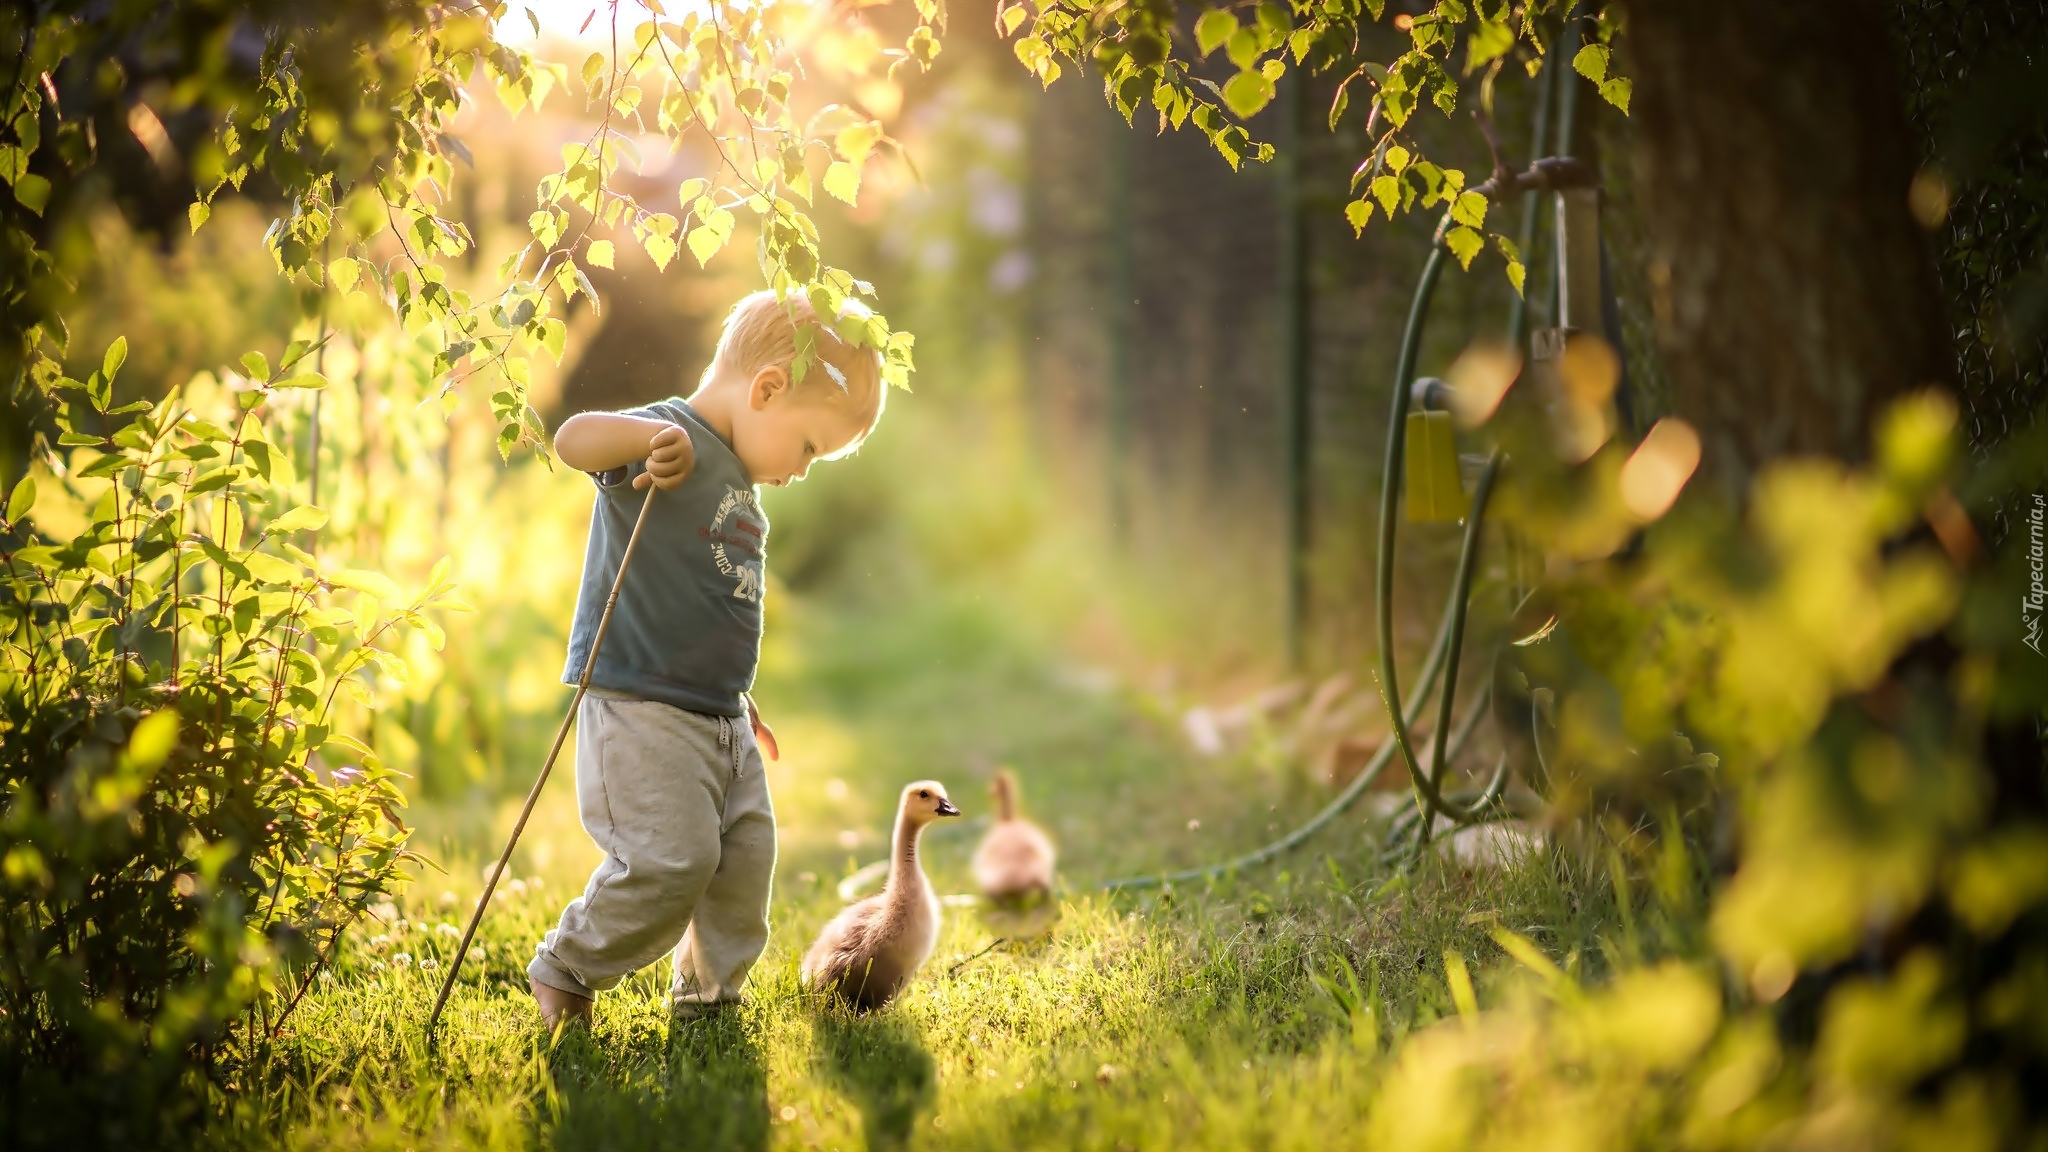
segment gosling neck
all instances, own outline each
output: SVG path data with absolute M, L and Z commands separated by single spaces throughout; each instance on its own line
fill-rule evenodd
M 913 821 L 908 812 L 899 812 L 893 831 L 891 866 L 887 890 L 892 894 L 912 891 L 923 886 L 924 878 L 917 857 L 918 840 L 925 827 L 924 823 Z

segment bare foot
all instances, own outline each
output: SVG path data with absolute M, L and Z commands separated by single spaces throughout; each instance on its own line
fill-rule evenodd
M 591 999 L 552 987 L 529 977 L 530 990 L 538 1005 L 544 1025 L 553 1032 L 572 1023 L 587 1022 L 595 1003 Z

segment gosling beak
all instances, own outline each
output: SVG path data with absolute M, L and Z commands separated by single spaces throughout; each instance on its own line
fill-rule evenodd
M 941 798 L 938 802 L 936 813 L 940 816 L 959 816 L 961 812 L 949 799 Z

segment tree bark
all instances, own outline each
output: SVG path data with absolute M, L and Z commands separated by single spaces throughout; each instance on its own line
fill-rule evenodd
M 1676 413 L 1694 423 L 1703 437 L 1704 473 L 1738 495 L 1761 463 L 1786 454 L 1818 454 L 1856 461 L 1869 455 L 1871 418 L 1894 396 L 1951 378 L 1953 363 L 1927 243 L 1909 214 L 1907 198 L 1916 163 L 1882 15 L 1872 0 L 1636 0 L 1624 36 L 1634 88 L 1637 186 L 1643 207 L 1652 303 Z

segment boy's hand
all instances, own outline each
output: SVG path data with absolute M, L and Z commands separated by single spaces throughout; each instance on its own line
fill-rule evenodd
M 779 749 L 773 731 L 760 717 L 757 707 L 750 694 L 745 697 L 750 723 L 758 744 L 770 761 L 779 761 Z
M 674 490 L 686 480 L 694 465 L 694 451 L 687 431 L 679 425 L 670 424 L 654 434 L 650 440 L 645 472 L 634 480 L 634 489 L 646 489 L 650 484 L 665 491 Z

